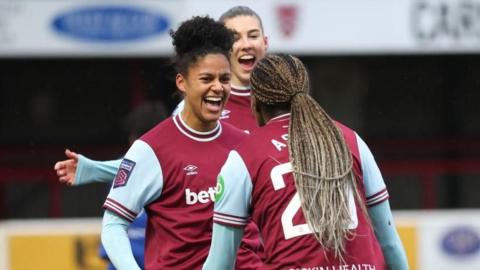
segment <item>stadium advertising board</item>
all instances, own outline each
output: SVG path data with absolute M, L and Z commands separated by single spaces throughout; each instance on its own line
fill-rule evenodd
M 107 263 L 98 256 L 98 251 L 100 240 L 99 236 L 101 228 L 101 218 L 84 218 L 82 219 L 60 219 L 38 220 L 20 220 L 4 221 L 0 222 L 0 270 L 23 270 L 46 269 L 79 270 L 85 269 L 94 270 L 99 270 L 106 269 Z
M 478 211 L 472 210 L 443 210 L 429 211 L 395 211 L 396 224 L 407 253 L 411 270 L 440 270 L 463 269 L 480 269 L 480 216 Z
M 101 217 L 91 219 L 71 219 L 27 220 L 4 221 L 0 222 L 0 269 L 11 270 L 55 269 L 72 270 L 88 269 L 93 270 L 105 269 L 105 262 L 98 257 L 98 246 L 100 241 Z M 407 254 L 410 270 L 480 269 L 480 212 L 476 210 L 465 210 L 433 211 L 394 211 L 396 225 Z M 24 254 L 29 254 L 27 258 Z
M 174 28 L 182 21 L 194 15 L 210 15 L 216 18 L 230 7 L 237 5 L 247 5 L 257 11 L 263 19 L 265 30 L 270 39 L 270 51 L 309 55 L 336 54 L 448 53 L 480 52 L 480 0 L 386 0 L 382 1 L 372 0 L 357 1 L 351 0 L 326 0 L 322 1 L 304 0 L 289 0 L 241 1 L 219 0 L 200 1 L 190 0 L 141 0 L 133 2 L 107 0 L 103 1 L 9 0 L 0 0 L 0 57 L 17 56 L 112 56 L 146 55 L 165 56 L 171 53 L 171 43 L 168 33 L 169 29 Z

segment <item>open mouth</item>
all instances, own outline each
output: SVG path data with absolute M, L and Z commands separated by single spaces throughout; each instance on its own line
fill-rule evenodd
M 244 55 L 239 58 L 238 61 L 240 64 L 242 66 L 249 69 L 253 68 L 253 67 L 255 63 L 255 56 L 251 55 Z
M 220 108 L 221 105 L 223 101 L 223 98 L 221 97 L 211 96 L 208 96 L 204 97 L 203 101 L 208 105 L 209 109 L 215 109 Z

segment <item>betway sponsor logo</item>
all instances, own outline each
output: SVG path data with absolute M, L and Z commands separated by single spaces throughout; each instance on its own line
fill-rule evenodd
M 209 187 L 208 190 L 202 190 L 198 192 L 192 191 L 188 188 L 185 190 L 186 204 L 188 205 L 192 205 L 197 203 L 201 203 L 203 204 L 213 202 L 215 201 L 215 197 L 216 189 L 215 187 Z

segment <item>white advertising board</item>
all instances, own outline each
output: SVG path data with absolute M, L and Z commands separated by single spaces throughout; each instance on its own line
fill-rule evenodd
M 165 56 L 171 54 L 171 43 L 168 31 L 177 27 L 178 23 L 194 15 L 209 15 L 217 19 L 222 12 L 236 5 L 245 5 L 251 7 L 262 17 L 266 33 L 270 40 L 270 50 L 274 52 L 285 52 L 302 55 L 343 54 L 393 54 L 416 53 L 475 53 L 480 51 L 480 0 L 365 0 L 361 1 L 349 0 L 272 0 L 250 1 L 212 0 L 203 1 L 189 0 L 140 0 L 136 1 L 112 0 L 0 0 L 0 57 L 47 56 L 131 56 L 140 55 Z
M 397 228 L 407 252 L 410 270 L 446 270 L 457 269 L 480 270 L 480 210 L 425 210 L 423 211 L 394 211 L 394 216 Z M 28 260 L 37 260 L 30 269 L 51 269 L 80 270 L 77 262 L 79 243 L 84 250 L 84 261 L 90 261 L 92 270 L 94 265 L 99 265 L 97 253 L 98 244 L 101 227 L 101 218 L 85 219 L 8 220 L 0 222 L 0 270 L 26 270 L 24 254 L 36 253 L 36 256 L 31 255 Z M 53 268 L 38 268 L 39 264 L 51 264 L 59 267 Z M 40 251 L 38 246 L 42 246 L 45 250 Z M 58 249 L 58 251 L 52 251 L 47 248 Z
M 405 226 L 403 224 L 414 224 L 415 232 L 414 246 L 409 246 L 411 253 L 416 255 L 416 262 L 411 262 L 412 269 L 425 270 L 446 270 L 459 269 L 480 270 L 480 212 L 477 210 L 428 210 L 423 211 L 395 211 L 396 224 L 399 229 Z M 406 239 L 402 239 L 406 243 Z

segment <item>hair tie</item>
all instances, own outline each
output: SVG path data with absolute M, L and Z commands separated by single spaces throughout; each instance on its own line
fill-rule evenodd
M 291 96 L 289 101 L 292 101 L 297 95 L 301 94 L 305 94 L 306 93 L 302 91 L 298 91 L 296 92 Z

